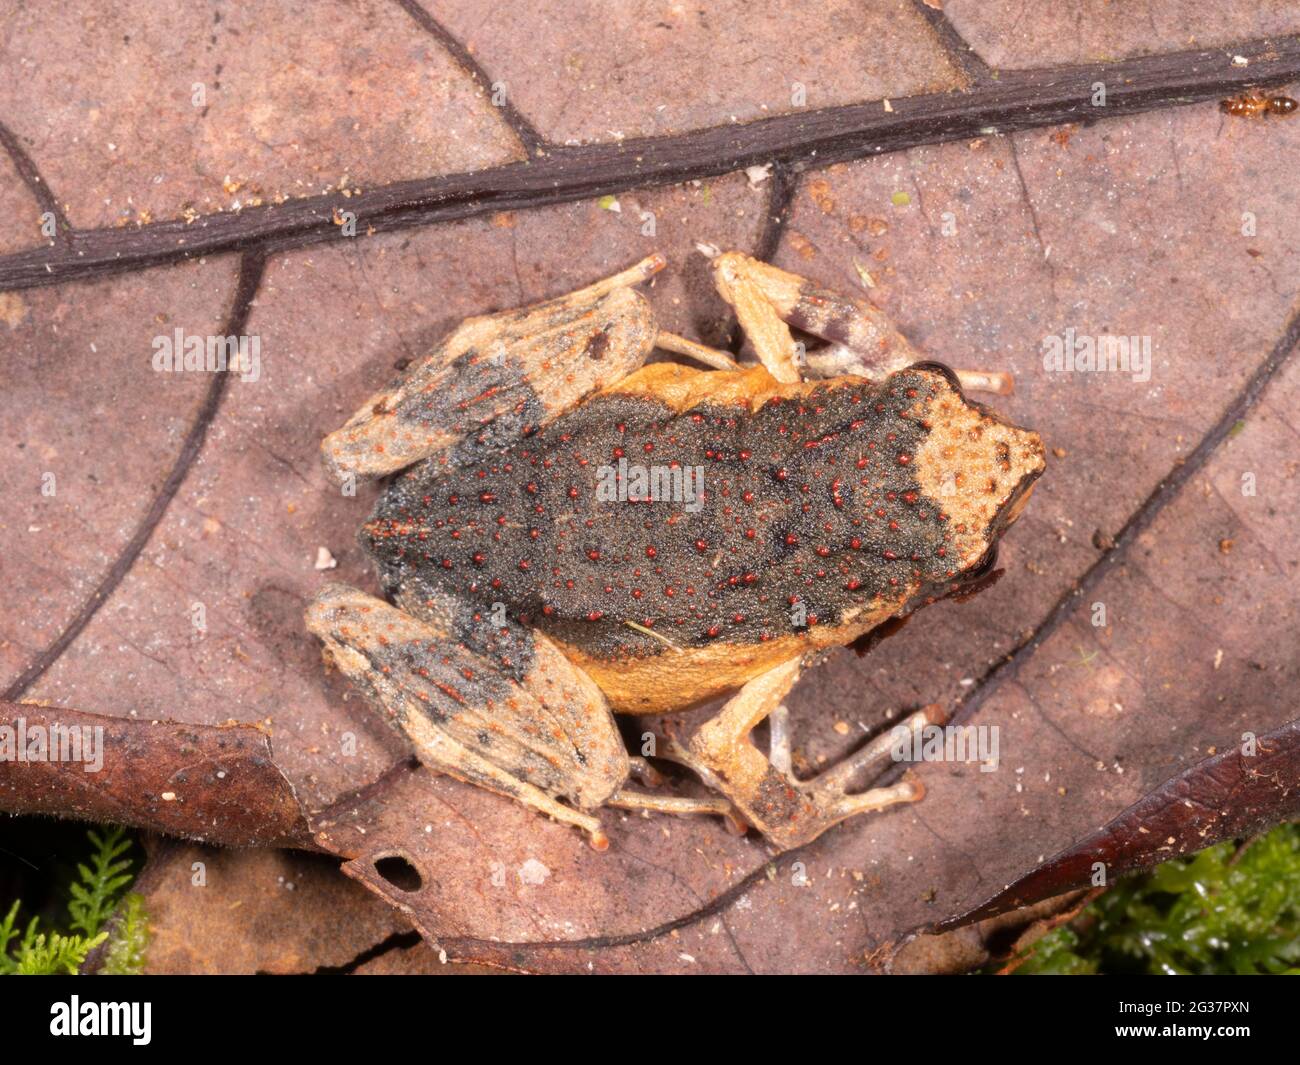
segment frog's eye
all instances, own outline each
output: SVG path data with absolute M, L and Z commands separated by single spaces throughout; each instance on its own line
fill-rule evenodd
M 936 361 L 922 361 L 911 364 L 908 368 L 909 370 L 926 371 L 940 374 L 947 380 L 953 390 L 959 398 L 964 398 L 961 382 L 956 372 L 946 364 Z
M 997 568 L 998 551 L 996 543 L 973 568 L 960 576 L 955 590 L 950 595 L 956 602 L 963 602 L 996 584 L 1005 571 Z
M 997 564 L 999 551 L 999 544 L 993 543 L 983 557 L 970 569 L 962 575 L 963 582 L 977 582 L 988 576 L 995 568 Z

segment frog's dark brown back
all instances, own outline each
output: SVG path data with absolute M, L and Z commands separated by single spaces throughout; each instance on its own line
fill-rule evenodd
M 943 373 L 915 368 L 894 375 L 879 387 L 854 377 L 801 388 L 788 397 L 774 396 L 757 408 L 706 399 L 684 408 L 639 390 L 599 395 L 495 456 L 449 470 L 424 462 L 396 478 L 361 536 L 391 587 L 427 582 L 489 610 L 499 602 L 514 620 L 543 629 L 580 656 L 604 689 L 599 663 L 625 670 L 638 661 L 735 659 L 741 648 L 761 661 L 796 643 L 843 643 L 896 612 L 961 580 L 1000 534 L 999 515 L 1022 495 L 1042 467 L 1038 438 L 1022 433 L 1030 455 L 1013 460 L 1005 438 L 984 428 L 1013 429 L 963 400 Z M 977 512 L 965 504 L 982 493 L 996 504 Z

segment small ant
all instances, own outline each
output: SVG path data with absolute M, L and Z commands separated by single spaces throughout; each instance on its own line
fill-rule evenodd
M 1239 96 L 1221 101 L 1221 109 L 1228 114 L 1244 117 L 1258 117 L 1272 115 L 1286 115 L 1295 111 L 1300 104 L 1293 98 L 1283 95 L 1267 95 L 1257 90 L 1253 90 Z

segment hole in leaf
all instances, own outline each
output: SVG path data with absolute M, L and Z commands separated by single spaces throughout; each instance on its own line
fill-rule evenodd
M 406 858 L 400 855 L 389 855 L 377 859 L 374 863 L 375 870 L 382 878 L 403 892 L 414 892 L 422 887 L 422 878 L 417 868 Z

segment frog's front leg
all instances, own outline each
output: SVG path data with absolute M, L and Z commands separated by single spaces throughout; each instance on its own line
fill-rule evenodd
M 749 733 L 764 719 L 784 712 L 781 703 L 800 676 L 801 659 L 795 658 L 750 681 L 717 714 L 698 729 L 685 744 L 672 743 L 665 755 L 693 769 L 708 784 L 726 796 L 748 822 L 784 851 L 810 842 L 829 828 L 850 817 L 921 799 L 925 790 L 918 780 L 907 778 L 894 785 L 852 794 L 848 789 L 856 777 L 877 775 L 892 764 L 895 745 L 894 729 L 885 732 L 836 765 L 806 782 L 793 777 L 787 730 L 773 725 L 770 758 L 753 746 Z M 942 719 L 938 706 L 932 706 L 909 716 L 900 726 L 915 732 Z
M 339 583 L 325 586 L 306 610 L 306 627 L 323 641 L 325 654 L 412 743 L 420 760 L 431 768 L 515 800 L 557 820 L 581 828 L 598 851 L 609 844 L 594 811 L 603 805 L 676 814 L 718 814 L 737 822 L 731 806 L 722 799 L 693 799 L 640 793 L 626 787 L 630 762 L 604 697 L 593 681 L 541 634 L 509 620 L 480 616 L 472 606 L 426 588 L 402 599 L 410 612 Z M 637 760 L 638 775 L 645 778 L 651 771 Z
M 892 373 L 928 359 L 903 336 L 884 313 L 865 300 L 818 287 L 809 280 L 735 251 L 718 255 L 713 264 L 715 284 L 723 298 L 735 308 L 738 319 L 764 365 L 779 382 L 796 382 L 802 376 L 817 378 L 852 375 L 880 381 Z M 1010 394 L 1014 381 L 1008 373 L 954 370 L 964 389 Z M 827 346 L 799 357 L 790 326 L 829 342 Z
M 641 366 L 655 346 L 681 353 L 719 369 L 735 369 L 735 363 L 725 354 L 659 329 L 649 301 L 633 288 L 665 267 L 665 258 L 655 253 L 624 271 L 569 294 L 528 307 L 466 319 L 425 358 L 412 365 L 398 383 L 371 396 L 343 427 L 327 436 L 321 446 L 326 466 L 334 479 L 383 476 L 436 454 L 449 464 L 472 460 L 478 454 L 499 449 L 557 418 L 596 390 L 613 385 Z

